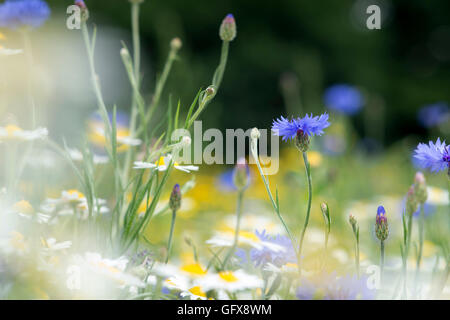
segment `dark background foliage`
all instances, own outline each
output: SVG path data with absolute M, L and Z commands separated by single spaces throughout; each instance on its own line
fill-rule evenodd
M 294 0 L 260 1 L 226 0 L 222 1 L 186 0 L 146 0 L 141 7 L 141 26 L 144 56 L 151 62 L 144 65 L 144 88 L 151 88 L 154 84 L 155 74 L 161 70 L 167 54 L 169 40 L 178 35 L 183 41 L 181 61 L 176 64 L 165 91 L 165 99 L 171 92 L 187 108 L 199 87 L 206 87 L 218 62 L 221 44 L 218 35 L 219 24 L 227 13 L 233 13 L 237 22 L 238 36 L 231 44 L 228 65 L 220 93 L 202 118 L 211 126 L 231 128 L 269 127 L 273 118 L 287 113 L 280 87 L 280 77 L 287 72 L 297 75 L 299 81 L 293 84 L 299 88 L 303 112 L 322 112 L 324 108 L 322 100 L 323 89 L 332 84 L 342 82 L 358 86 L 365 94 L 369 103 L 368 108 L 381 108 L 385 131 L 385 143 L 389 144 L 411 133 L 425 135 L 426 131 L 418 125 L 416 114 L 421 105 L 450 100 L 450 2 L 444 0 L 354 1 L 306 1 Z M 104 23 L 125 29 L 130 29 L 130 13 L 128 0 L 105 1 L 86 0 L 93 21 L 101 27 Z M 367 6 L 374 3 L 380 4 L 383 21 L 381 30 L 368 30 L 365 26 Z M 52 10 L 63 11 L 72 1 L 49 0 Z M 359 133 L 364 134 L 362 114 L 352 119 Z

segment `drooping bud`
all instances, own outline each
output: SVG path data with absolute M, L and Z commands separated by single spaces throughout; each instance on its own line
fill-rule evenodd
M 220 37 L 223 41 L 227 41 L 229 42 L 233 40 L 236 36 L 236 25 L 234 17 L 232 14 L 228 14 L 224 19 L 220 27 L 219 33 Z
M 206 92 L 206 96 L 211 96 L 215 94 L 215 90 L 214 86 L 210 86 L 206 89 L 205 94 Z
M 233 182 L 235 186 L 238 190 L 241 190 L 246 189 L 249 183 L 249 169 L 247 164 L 245 158 L 240 158 L 237 162 L 235 169 L 234 167 L 233 178 Z
M 85 22 L 89 19 L 89 11 L 84 1 L 85 0 L 75 0 L 75 5 L 79 7 L 81 10 L 81 19 L 84 23 Z
M 175 184 L 175 185 L 173 188 L 169 201 L 169 206 L 171 210 L 175 212 L 178 211 L 181 206 L 182 196 L 179 184 Z
M 310 139 L 308 135 L 302 130 L 298 130 L 296 136 L 295 140 L 295 144 L 298 150 L 302 151 L 300 152 L 305 152 L 309 149 Z
M 356 218 L 351 214 L 350 214 L 349 218 L 349 222 L 352 228 L 353 232 L 356 237 L 358 236 L 358 226 Z
M 180 38 L 176 37 L 171 40 L 170 45 L 171 49 L 177 51 L 182 47 L 182 42 Z
M 328 232 L 330 231 L 331 223 L 331 219 L 329 211 L 329 208 L 327 204 L 326 203 L 322 203 L 321 205 L 321 209 L 325 223 Z
M 418 207 L 418 202 L 415 194 L 414 187 L 415 186 L 411 186 L 408 191 L 406 198 L 406 213 L 411 216 L 413 213 L 417 211 Z
M 260 132 L 256 127 L 252 129 L 251 132 L 251 138 L 252 140 L 256 140 L 260 138 Z
M 426 182 L 425 178 L 422 172 L 417 172 L 415 176 L 414 185 L 414 190 L 415 196 L 418 202 L 418 203 L 423 204 L 426 202 L 428 196 Z
M 385 210 L 383 206 L 379 206 L 377 210 L 377 213 L 375 227 L 375 233 L 377 237 L 380 241 L 382 241 L 386 240 L 389 234 L 388 222 L 387 221 L 386 214 Z

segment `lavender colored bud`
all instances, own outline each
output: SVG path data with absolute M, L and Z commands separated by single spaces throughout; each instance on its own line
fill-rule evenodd
M 236 30 L 236 25 L 234 17 L 232 14 L 228 14 L 224 19 L 220 27 L 219 34 L 221 39 L 228 42 L 232 41 L 236 36 L 237 31 Z
M 299 151 L 300 150 L 302 152 L 306 152 L 309 148 L 310 143 L 310 139 L 308 135 L 302 130 L 297 130 L 297 133 L 295 139 L 295 145 Z
M 233 182 L 237 189 L 240 190 L 246 189 L 249 183 L 249 169 L 247 164 L 245 158 L 240 158 L 237 162 L 236 166 L 233 173 Z
M 75 5 L 79 7 L 81 10 L 81 19 L 84 23 L 85 22 L 89 19 L 89 11 L 84 1 L 85 0 L 75 0 Z
M 172 211 L 178 211 L 181 206 L 182 195 L 181 192 L 179 184 L 175 184 L 175 185 L 173 188 L 169 201 L 169 206 Z
M 389 234 L 388 222 L 387 221 L 386 214 L 385 210 L 383 206 L 379 206 L 377 210 L 377 213 L 375 225 L 375 233 L 377 237 L 380 241 L 382 241 L 386 240 Z
M 428 196 L 426 182 L 425 178 L 422 172 L 417 172 L 415 176 L 414 185 L 414 190 L 415 196 L 418 202 L 418 203 L 423 204 L 426 202 Z

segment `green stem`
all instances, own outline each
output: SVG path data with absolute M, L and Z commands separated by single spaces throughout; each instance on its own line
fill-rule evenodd
M 167 255 L 165 263 L 167 264 L 168 263 L 172 248 L 173 236 L 175 224 L 176 216 L 176 210 L 173 210 L 172 213 L 172 218 L 170 231 L 168 243 Z
M 405 299 L 407 299 L 407 266 L 409 253 L 411 240 L 412 228 L 412 224 L 413 220 L 412 215 L 408 215 L 408 220 L 407 233 L 406 240 L 404 257 L 403 266 L 403 275 L 404 279 L 403 288 L 403 294 Z
M 384 269 L 385 253 L 384 240 L 380 241 L 380 284 L 382 284 Z
M 423 253 L 424 233 L 424 218 L 425 220 L 424 213 L 424 204 L 421 204 L 420 207 L 419 226 L 419 243 L 417 261 L 416 267 L 415 282 L 415 291 L 417 291 L 417 287 L 419 278 L 421 262 Z
M 226 257 L 223 262 L 223 265 L 225 268 L 228 261 L 231 257 L 235 251 L 238 245 L 240 228 L 240 225 L 242 213 L 242 205 L 243 201 L 244 189 L 240 189 L 238 192 L 237 204 L 236 219 L 237 217 L 235 232 L 233 243 Z
M 310 166 L 307 155 L 307 152 L 302 152 L 307 177 L 308 185 L 308 198 L 307 211 L 304 225 L 301 234 L 299 244 L 299 248 L 298 253 L 300 258 L 302 256 L 301 255 L 303 244 L 305 234 L 309 221 L 311 207 L 312 199 L 312 183 Z
M 140 62 L 141 58 L 140 53 L 140 40 L 139 23 L 139 19 L 140 3 L 134 2 L 131 5 L 132 32 L 133 46 L 133 58 L 134 76 L 136 84 L 136 90 L 133 90 L 132 106 L 131 110 L 130 131 L 130 136 L 133 137 L 135 136 L 136 128 L 136 121 L 138 112 L 137 107 L 137 102 L 140 85 Z M 133 157 L 134 149 L 132 146 L 127 151 L 124 164 L 123 171 L 123 184 L 126 185 L 128 181 L 130 163 Z
M 355 263 L 357 276 L 359 279 L 360 275 L 360 250 L 359 239 L 359 235 L 356 239 L 356 246 L 355 251 L 356 249 L 355 259 Z

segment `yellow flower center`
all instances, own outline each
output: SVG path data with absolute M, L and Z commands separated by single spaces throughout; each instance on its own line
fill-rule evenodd
M 188 273 L 192 275 L 200 275 L 198 276 L 205 275 L 206 273 L 206 272 L 199 263 L 193 263 L 195 264 L 190 264 L 182 266 L 181 269 L 183 271 Z
M 7 136 L 12 137 L 16 132 L 20 132 L 23 130 L 19 127 L 14 125 L 8 125 L 5 127 L 6 133 L 7 131 Z
M 234 282 L 238 281 L 238 278 L 232 273 L 234 272 L 228 271 L 223 271 L 225 272 L 220 272 L 219 275 L 220 278 L 227 282 Z
M 2 33 L 0 31 L 0 40 L 6 40 L 6 36 Z
M 190 292 L 195 295 L 198 296 L 206 298 L 206 293 L 205 293 L 202 291 L 200 286 L 195 286 L 190 289 L 189 288 L 189 292 Z
M 76 196 L 77 199 L 81 199 L 85 197 L 84 196 L 82 193 L 75 189 L 69 189 L 71 190 L 67 190 L 67 194 L 70 196 Z
M 25 200 L 21 200 L 13 205 L 13 210 L 19 213 L 30 215 L 35 211 L 29 202 Z
M 22 251 L 26 248 L 26 244 L 24 240 L 24 236 L 20 233 L 16 231 L 12 231 L 14 232 L 11 232 L 11 236 L 10 243 L 12 247 L 18 250 Z
M 314 167 L 318 167 L 321 165 L 322 161 L 322 157 L 320 153 L 315 151 L 310 151 L 308 154 L 308 158 L 311 166 Z
M 260 239 L 253 233 L 246 231 L 240 231 L 239 233 L 239 237 L 242 238 L 243 238 L 256 242 L 260 242 Z

